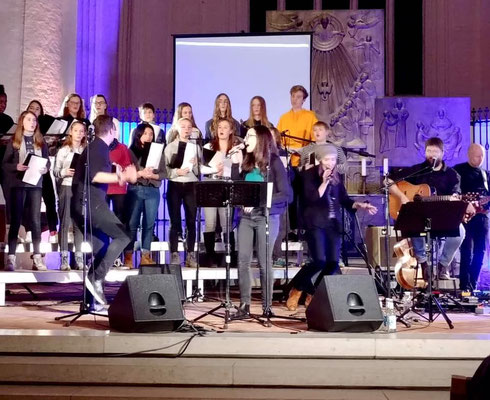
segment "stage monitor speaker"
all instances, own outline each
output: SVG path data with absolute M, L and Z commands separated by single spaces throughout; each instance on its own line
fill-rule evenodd
M 182 274 L 182 267 L 178 264 L 155 264 L 151 265 L 140 265 L 140 275 L 168 274 L 175 277 L 180 299 L 183 303 L 186 301 L 184 285 Z
M 313 330 L 337 332 L 341 331 L 356 332 L 369 332 L 377 330 L 383 322 L 383 318 L 374 281 L 370 275 L 335 275 L 324 277 L 317 288 L 311 302 L 306 310 L 306 315 L 308 328 Z
M 174 331 L 180 327 L 185 319 L 174 276 L 167 274 L 160 274 L 156 275 L 146 275 L 128 276 L 121 286 L 108 311 L 109 321 L 111 329 L 126 332 L 143 332 Z

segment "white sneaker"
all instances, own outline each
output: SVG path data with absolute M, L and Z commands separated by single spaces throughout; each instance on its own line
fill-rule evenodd
M 15 271 L 16 257 L 15 255 L 8 255 L 7 260 L 4 271 Z
M 36 271 L 46 271 L 47 269 L 47 268 L 40 254 L 36 254 L 34 255 L 33 256 L 33 262 L 32 269 Z

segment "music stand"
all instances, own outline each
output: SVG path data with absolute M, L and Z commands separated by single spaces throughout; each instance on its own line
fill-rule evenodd
M 462 201 L 416 201 L 403 204 L 395 224 L 395 229 L 401 231 L 403 237 L 416 237 L 425 236 L 427 239 L 430 257 L 428 257 L 429 265 L 429 271 L 428 294 L 413 304 L 411 308 L 402 313 L 399 318 L 403 318 L 408 312 L 413 311 L 427 297 L 428 304 L 429 318 L 417 313 L 420 316 L 425 319 L 430 323 L 434 321 L 438 315 L 442 315 L 451 330 L 455 328 L 432 291 L 432 278 L 434 262 L 434 254 L 432 240 L 433 237 L 454 237 L 459 235 L 459 226 L 462 222 L 468 205 Z M 432 307 L 434 303 L 440 313 L 434 318 Z
M 258 207 L 262 207 L 266 205 L 267 193 L 267 182 L 224 181 L 218 180 L 216 181 L 203 181 L 196 183 L 195 190 L 196 198 L 196 202 L 199 207 L 226 207 L 226 254 L 225 300 L 217 306 L 192 320 L 192 324 L 208 315 L 213 315 L 224 318 L 224 329 L 228 328 L 228 322 L 232 320 L 230 317 L 230 308 L 237 308 L 231 303 L 230 294 L 230 275 L 231 253 L 230 237 L 231 223 L 231 206 Z M 224 309 L 224 315 L 216 314 L 216 311 L 222 308 Z

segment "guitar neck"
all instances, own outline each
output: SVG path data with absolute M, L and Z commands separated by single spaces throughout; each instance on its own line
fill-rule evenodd
M 448 201 L 452 200 L 452 195 L 433 195 L 431 196 L 425 196 L 421 197 L 421 200 L 425 202 L 434 201 Z

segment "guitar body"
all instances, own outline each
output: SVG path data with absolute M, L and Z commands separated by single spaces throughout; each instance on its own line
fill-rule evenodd
M 394 245 L 394 251 L 398 259 L 398 260 L 395 266 L 395 276 L 399 285 L 405 289 L 410 290 L 417 288 L 425 288 L 428 283 L 424 281 L 423 276 L 422 269 L 417 267 L 417 261 L 412 255 L 412 249 L 410 239 L 403 239 L 403 240 Z
M 409 201 L 413 201 L 415 196 L 418 195 L 422 197 L 427 197 L 431 195 L 431 190 L 428 184 L 413 185 L 405 181 L 401 181 L 397 183 L 398 188 L 406 195 Z M 389 199 L 389 210 L 391 218 L 396 220 L 402 204 L 400 200 L 394 195 L 390 194 Z

